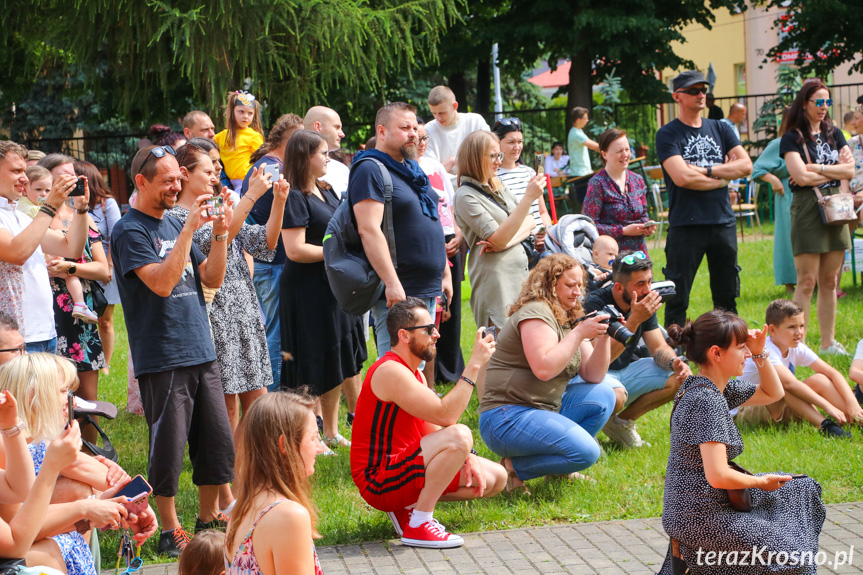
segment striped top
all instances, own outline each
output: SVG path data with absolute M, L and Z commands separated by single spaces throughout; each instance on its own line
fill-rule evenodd
M 497 176 L 513 195 L 518 203 L 525 194 L 527 186 L 532 178 L 536 177 L 536 172 L 526 165 L 520 164 L 513 169 L 498 168 L 497 172 Z M 539 201 L 538 199 L 533 202 L 529 211 L 530 215 L 534 218 L 537 228 L 543 224 L 539 211 Z

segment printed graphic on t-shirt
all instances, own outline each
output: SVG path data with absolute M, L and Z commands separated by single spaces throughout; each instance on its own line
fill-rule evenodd
M 712 166 L 724 163 L 724 156 L 721 146 L 709 135 L 700 135 L 690 136 L 685 144 L 682 156 L 687 163 L 701 167 Z
M 829 144 L 818 139 L 816 143 L 817 163 L 830 165 L 838 162 L 839 152 L 831 148 Z
M 187 296 L 197 295 L 197 289 L 193 267 L 190 255 L 187 255 L 183 273 L 180 280 L 174 288 L 170 297 L 174 298 L 189 297 Z M 160 258 L 163 262 L 174 247 L 176 240 L 165 240 L 157 237 L 154 241 L 155 248 Z

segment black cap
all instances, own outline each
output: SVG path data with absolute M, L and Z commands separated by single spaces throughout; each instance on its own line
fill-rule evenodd
M 672 83 L 673 91 L 676 91 L 687 88 L 699 83 L 707 84 L 707 82 L 699 71 L 684 71 L 673 79 Z

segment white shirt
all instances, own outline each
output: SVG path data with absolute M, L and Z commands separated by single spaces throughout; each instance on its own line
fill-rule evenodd
M 438 214 L 445 236 L 451 235 L 455 233 L 454 219 L 452 209 L 453 204 L 454 190 L 449 175 L 442 164 L 438 161 L 423 155 L 419 162 L 420 167 L 429 178 L 431 186 L 439 197 L 438 210 Z
M 347 191 L 350 169 L 346 165 L 335 159 L 330 159 L 327 165 L 327 171 L 322 180 L 332 186 L 333 190 L 340 196 Z
M 460 145 L 469 134 L 476 131 L 490 131 L 489 125 L 481 115 L 473 113 L 459 113 L 457 122 L 450 126 L 443 126 L 435 120 L 425 124 L 428 138 L 428 147 L 425 155 L 442 163 L 456 156 Z M 451 173 L 454 177 L 456 172 L 454 167 Z
M 863 340 L 861 340 L 857 345 L 853 359 L 854 360 L 863 360 Z
M 797 366 L 808 367 L 818 359 L 818 355 L 802 342 L 796 347 L 788 349 L 787 355 L 783 357 L 779 349 L 768 335 L 765 345 L 765 351 L 769 350 L 768 360 L 775 365 L 782 365 L 787 368 L 793 373 Z M 756 384 L 760 384 L 760 379 L 756 365 L 753 359 L 749 357 L 746 361 L 743 374 L 740 379 Z
M 497 172 L 497 176 L 501 181 L 513 195 L 518 203 L 526 193 L 526 188 L 530 181 L 536 176 L 536 172 L 531 168 L 523 164 L 519 164 L 513 169 L 498 168 Z M 536 224 L 535 231 L 543 224 L 539 211 L 539 198 L 531 204 L 529 214 L 533 217 Z
M 50 340 L 56 336 L 53 307 L 53 297 L 42 247 L 38 246 L 23 266 L 17 266 L 0 260 L 0 308 L 15 317 L 26 343 L 31 343 Z M 17 202 L 12 202 L 0 196 L 0 227 L 8 230 L 14 238 L 34 221 L 16 209 Z
M 560 160 L 555 160 L 553 155 L 546 156 L 544 164 L 544 169 L 546 173 L 553 177 L 564 176 L 561 171 L 568 167 L 569 160 L 569 156 L 565 154 L 561 156 Z

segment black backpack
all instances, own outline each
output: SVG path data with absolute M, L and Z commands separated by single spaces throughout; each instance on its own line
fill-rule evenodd
M 345 198 L 335 212 L 328 225 L 323 241 L 323 251 L 326 272 L 330 287 L 339 305 L 346 313 L 359 316 L 370 310 L 376 302 L 380 300 L 385 290 L 385 286 L 366 257 L 355 222 L 355 217 L 349 200 Z M 385 202 L 382 229 L 386 237 L 393 265 L 397 269 L 397 264 L 392 209 L 392 179 L 384 164 L 377 159 L 368 157 L 360 160 L 352 165 L 352 170 L 365 161 L 370 160 L 378 165 L 384 182 L 384 190 Z

